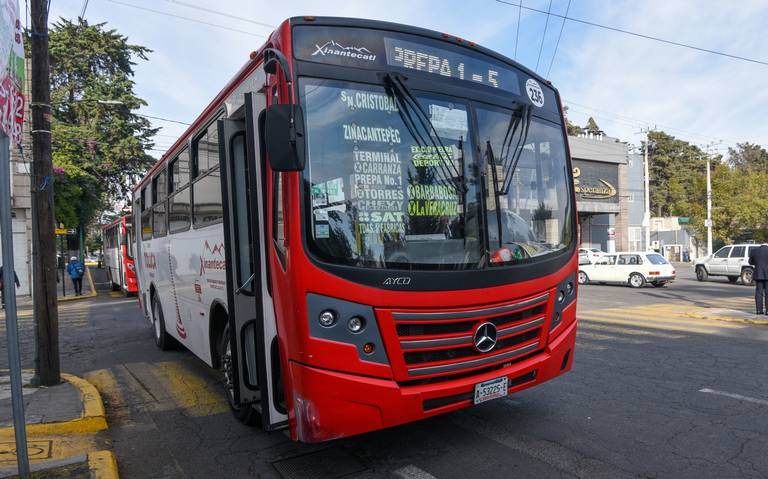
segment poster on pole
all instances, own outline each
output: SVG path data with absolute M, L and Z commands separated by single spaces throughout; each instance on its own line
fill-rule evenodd
M 25 100 L 23 93 L 25 82 L 25 62 L 22 30 L 18 0 L 0 0 L 0 128 L 17 145 L 21 143 Z

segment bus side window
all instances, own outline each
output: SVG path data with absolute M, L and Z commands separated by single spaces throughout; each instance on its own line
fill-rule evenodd
M 152 219 L 151 209 L 147 206 L 147 188 L 145 187 L 141 189 L 140 198 L 141 215 L 140 213 L 141 236 L 142 240 L 152 240 L 152 227 L 151 223 Z
M 285 268 L 285 254 L 286 250 L 285 227 L 283 205 L 283 188 L 282 173 L 273 171 L 272 193 L 273 197 L 272 219 L 273 239 L 276 249 L 283 265 Z
M 167 217 L 166 207 L 167 189 L 167 181 L 166 170 L 163 170 L 154 177 L 153 182 L 153 213 L 152 228 L 154 237 L 164 237 L 167 232 L 167 225 L 166 221 Z

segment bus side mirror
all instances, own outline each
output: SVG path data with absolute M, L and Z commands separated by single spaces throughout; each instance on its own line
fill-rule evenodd
M 304 169 L 305 159 L 304 126 L 302 109 L 299 105 L 278 104 L 269 106 L 266 112 L 264 137 L 267 155 L 272 169 L 276 171 L 300 171 Z M 291 112 L 292 108 L 294 121 L 293 128 L 291 126 Z

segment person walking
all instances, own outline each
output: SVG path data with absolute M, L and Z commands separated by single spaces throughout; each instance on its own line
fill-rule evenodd
M 749 256 L 749 264 L 753 266 L 753 280 L 755 284 L 755 292 L 756 314 L 761 315 L 768 312 L 764 307 L 768 308 L 768 243 L 763 243 L 759 248 L 751 248 Z
M 78 296 L 82 295 L 82 279 L 85 273 L 85 268 L 83 264 L 79 261 L 77 257 L 74 256 L 70 258 L 70 261 L 67 267 L 67 271 L 71 278 L 73 283 L 76 295 Z
M 5 290 L 3 276 L 3 268 L 4 267 L 0 266 L 0 297 L 1 309 L 5 309 Z M 16 287 L 20 287 L 20 282 L 17 275 L 14 270 L 13 274 Z

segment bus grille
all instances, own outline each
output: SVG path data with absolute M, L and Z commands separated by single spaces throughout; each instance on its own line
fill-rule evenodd
M 470 310 L 435 312 L 413 311 L 396 311 L 392 314 L 408 378 L 454 374 L 463 371 L 483 368 L 499 362 L 511 362 L 523 356 L 527 356 L 540 350 L 543 342 L 549 293 L 545 293 L 536 297 L 509 304 Z M 487 322 L 493 323 L 497 329 L 497 343 L 491 351 L 484 353 L 474 349 L 474 332 L 479 325 Z

